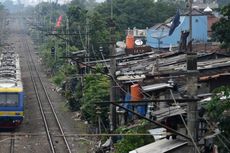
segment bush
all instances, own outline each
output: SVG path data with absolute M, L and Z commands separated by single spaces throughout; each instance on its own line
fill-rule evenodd
M 121 140 L 118 141 L 115 145 L 115 153 L 128 153 L 128 152 L 133 150 L 144 145 L 149 144 L 149 143 L 154 142 L 154 138 L 151 136 L 142 135 L 144 136 L 139 135 L 137 136 L 133 136 L 129 135 L 131 136 L 123 136 Z M 121 128 L 116 131 L 125 134 L 133 134 L 144 133 L 148 133 L 147 130 L 146 126 L 149 124 L 143 123 L 142 124 L 132 129 Z
M 110 82 L 106 76 L 101 74 L 90 74 L 85 76 L 83 85 L 82 98 L 80 99 L 81 103 L 81 110 L 85 119 L 86 119 L 92 123 L 96 123 L 97 121 L 95 107 L 95 102 L 104 101 L 108 101 L 109 97 L 109 84 Z M 106 122 L 108 114 L 108 108 L 104 108 L 106 109 L 102 109 L 102 111 L 101 118 L 103 122 Z

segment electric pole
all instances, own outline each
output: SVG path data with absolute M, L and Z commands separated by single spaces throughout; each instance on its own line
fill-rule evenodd
M 110 47 L 110 53 L 111 57 L 110 64 L 110 73 L 111 77 L 110 88 L 110 101 L 115 102 L 116 92 L 115 85 L 116 87 L 115 80 L 116 63 L 115 54 L 115 24 L 113 20 L 113 1 L 111 0 L 111 17 L 109 25 L 110 25 L 110 42 L 111 40 Z M 116 106 L 115 106 L 112 104 L 110 104 L 110 131 L 114 131 L 116 128 Z
M 188 40 L 189 44 L 189 51 L 192 52 L 192 8 L 193 0 L 189 0 L 189 42 Z
M 86 51 L 86 60 L 85 58 L 86 62 L 88 62 L 90 61 L 89 55 L 90 57 L 90 46 L 89 48 L 90 44 L 89 31 L 89 21 L 87 13 L 86 16 L 86 20 L 85 33 L 86 33 L 85 38 L 85 44 L 86 44 L 84 48 Z M 86 73 L 87 71 L 87 66 L 86 68 Z
M 64 56 L 69 56 L 69 20 L 67 15 L 66 18 L 66 32 L 67 34 L 66 39 L 65 43 L 66 41 L 66 54 L 65 52 L 66 55 Z
M 190 98 L 196 98 L 197 94 L 197 76 L 198 72 L 197 69 L 197 54 L 194 52 L 192 52 L 192 6 L 193 0 L 189 0 L 189 52 L 187 52 L 187 90 L 189 94 Z M 197 146 L 198 134 L 198 118 L 197 105 L 197 101 L 193 101 L 195 102 L 188 102 L 187 107 L 187 120 L 188 132 L 189 136 L 191 136 L 194 141 L 189 143 L 189 146 L 190 150 L 194 150 L 195 153 L 199 152 L 199 148 Z

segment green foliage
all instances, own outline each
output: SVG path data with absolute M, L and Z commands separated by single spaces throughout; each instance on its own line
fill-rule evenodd
M 230 109 L 230 87 L 223 86 L 214 90 L 214 94 L 211 101 L 207 104 L 208 114 L 211 119 L 216 121 L 220 120 L 223 116 L 223 112 Z
M 107 25 L 107 23 L 103 15 L 97 12 L 95 12 L 90 16 L 90 20 L 91 30 L 90 29 L 91 37 L 91 41 L 94 45 L 94 47 L 98 49 L 100 46 L 100 44 L 98 43 L 104 44 L 109 41 L 110 37 L 109 38 L 110 34 L 110 33 L 109 29 Z M 105 56 L 106 55 L 110 54 L 107 52 L 109 51 L 105 52 Z
M 103 101 L 108 101 L 109 97 L 109 84 L 110 82 L 106 76 L 101 74 L 89 74 L 84 77 L 83 89 L 82 90 L 83 94 L 81 100 L 81 109 L 84 116 L 87 120 L 93 122 L 91 123 L 96 123 L 97 119 L 96 117 L 95 104 L 93 103 Z M 102 109 L 102 111 L 101 118 L 105 123 L 108 115 L 108 109 Z
M 48 39 L 44 44 L 40 46 L 39 51 L 40 54 L 43 60 L 43 62 L 46 66 L 47 68 L 51 69 L 51 73 L 56 73 L 63 65 L 65 63 L 66 59 L 62 58 L 61 57 L 65 56 L 66 52 L 66 44 L 62 40 L 54 38 L 50 39 Z M 78 50 L 75 46 L 70 46 L 68 51 L 70 52 L 70 53 L 75 51 Z M 55 47 L 56 55 L 54 58 L 51 54 L 51 48 L 54 47 Z
M 62 83 L 65 77 L 63 73 L 60 72 L 58 73 L 52 78 L 54 83 L 55 83 L 55 84 L 60 86 Z
M 218 123 L 220 124 L 218 125 L 221 131 L 221 135 L 226 136 L 224 137 L 229 138 L 230 136 L 230 124 L 229 126 L 230 117 L 229 115 L 225 115 L 225 112 L 230 111 L 230 87 L 225 86 L 218 88 L 214 91 L 214 94 L 211 100 L 207 105 L 206 107 L 208 112 L 208 116 L 209 116 L 211 122 Z M 219 152 L 222 153 L 228 152 L 221 141 L 219 140 L 221 139 L 216 138 L 216 140 L 215 140 L 219 147 Z
M 72 75 L 75 74 L 76 70 L 74 66 L 67 64 L 65 64 L 61 66 L 55 74 L 53 78 L 54 83 L 60 86 L 61 84 L 67 77 Z
M 221 15 L 222 13 L 223 17 L 221 17 L 219 21 L 212 26 L 213 35 L 213 39 L 221 42 L 223 48 L 228 48 L 229 50 L 230 46 L 230 4 L 226 6 L 224 6 L 221 10 Z
M 230 1 L 228 0 L 218 0 L 219 6 L 222 7 L 226 5 L 230 4 Z
M 115 153 L 128 153 L 130 151 L 142 146 L 150 143 L 154 141 L 154 138 L 152 136 L 148 136 L 144 135 L 146 136 L 125 136 L 115 144 Z M 146 127 L 147 123 L 146 125 L 144 122 L 134 128 L 130 129 L 124 128 L 120 128 L 116 131 L 123 134 L 134 134 L 147 133 Z

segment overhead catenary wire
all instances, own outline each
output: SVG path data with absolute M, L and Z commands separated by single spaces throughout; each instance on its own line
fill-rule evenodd
M 220 136 L 218 134 L 217 137 L 219 140 L 224 146 L 228 151 L 229 153 L 230 151 L 230 150 L 228 146 L 229 145 L 226 145 L 222 139 L 220 137 L 221 135 L 225 140 L 226 142 L 230 144 L 229 140 L 224 136 L 220 133 Z M 214 128 L 211 127 L 213 127 L 209 121 L 205 118 L 203 116 L 203 118 L 209 126 L 211 129 L 212 130 L 214 131 Z
M 196 144 L 196 143 L 189 129 L 188 128 L 186 123 L 181 113 L 179 114 L 184 125 L 188 133 L 188 135 L 189 135 L 194 146 L 198 153 L 200 153 L 200 151 L 197 145 Z M 173 98 L 175 105 L 180 107 L 175 99 L 174 95 L 171 89 L 170 88 L 170 93 L 172 98 Z
M 224 135 L 220 134 L 220 136 L 222 136 L 228 144 L 230 144 L 230 140 L 227 139 Z
M 228 146 L 229 145 L 226 145 L 222 139 L 217 135 L 217 137 L 219 140 L 224 146 L 228 151 L 229 153 L 230 151 L 230 150 Z
M 59 137 L 64 137 L 62 136 L 69 137 L 89 137 L 106 136 L 152 136 L 152 134 L 148 133 L 106 133 L 96 134 L 80 133 L 65 133 L 64 135 L 60 134 L 52 133 L 51 132 L 52 136 Z M 1 136 L 12 136 L 10 137 L 14 136 L 15 138 L 22 137 L 37 137 L 41 136 L 42 137 L 46 135 L 43 133 L 19 133 L 11 134 L 5 133 L 7 134 L 1 134 Z M 165 135 L 163 134 L 153 134 L 156 135 Z M 167 132 L 164 133 L 167 134 Z M 0 142 L 2 141 L 1 139 Z
M 155 124 L 156 125 L 164 128 L 173 133 L 181 136 L 191 141 L 191 138 L 186 135 L 183 134 L 178 132 L 178 131 L 175 130 L 163 124 L 161 124 L 161 123 L 150 119 L 144 116 L 143 116 L 140 114 L 132 110 L 128 109 L 123 106 L 120 105 L 115 102 L 111 102 L 112 104 L 122 109 L 126 110 L 126 111 L 135 115 L 150 122 L 151 123 Z
M 116 84 L 123 92 L 127 94 L 127 91 L 120 86 L 120 85 L 112 75 L 111 76 L 112 79 Z M 102 52 L 100 52 L 101 55 L 103 60 L 105 60 L 104 56 Z M 104 64 L 108 70 L 108 67 L 105 61 Z

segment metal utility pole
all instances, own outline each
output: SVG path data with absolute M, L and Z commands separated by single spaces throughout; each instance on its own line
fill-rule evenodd
M 111 43 L 109 49 L 110 47 L 110 53 L 111 57 L 110 64 L 110 73 L 111 77 L 110 88 L 110 101 L 114 102 L 115 100 L 116 95 L 116 91 L 115 87 L 116 85 L 114 81 L 115 77 L 116 65 L 116 60 L 114 56 L 115 56 L 115 25 L 113 21 L 113 1 L 111 0 L 111 19 L 109 24 L 110 26 L 110 39 Z M 110 131 L 114 131 L 116 128 L 116 106 L 115 106 L 112 104 L 110 104 Z
M 197 73 L 198 75 L 197 66 L 197 54 L 194 52 L 192 52 L 192 4 L 193 0 L 190 0 L 189 3 L 189 42 L 190 40 L 189 52 L 187 52 L 187 91 L 189 94 L 190 98 L 196 98 L 197 94 Z M 195 146 L 198 140 L 198 135 L 197 137 L 198 129 L 198 121 L 197 102 L 195 101 L 193 102 L 188 102 L 187 107 L 187 120 L 188 132 L 189 136 L 191 136 L 194 141 L 192 141 L 194 142 L 189 144 L 191 150 L 194 150 L 195 153 L 199 152 L 197 147 Z

